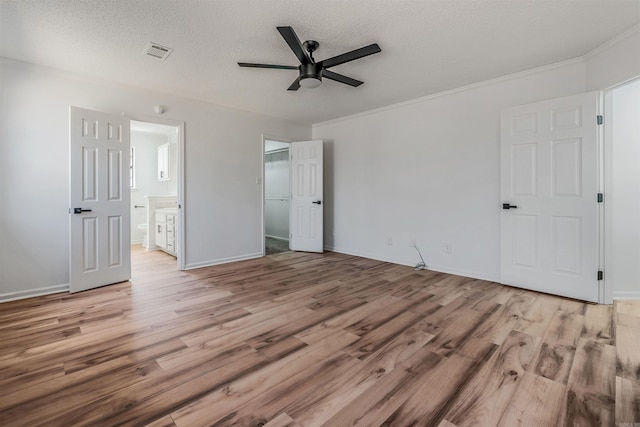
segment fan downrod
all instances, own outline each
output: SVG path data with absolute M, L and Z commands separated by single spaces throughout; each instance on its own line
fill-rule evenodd
M 308 51 L 311 58 L 312 60 L 313 58 L 313 52 L 319 47 L 319 43 L 316 41 L 312 40 L 308 40 L 303 43 L 303 47 Z

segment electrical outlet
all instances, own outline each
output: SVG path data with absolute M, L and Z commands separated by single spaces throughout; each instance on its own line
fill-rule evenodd
M 410 239 L 409 246 L 412 247 L 416 247 L 416 240 L 414 239 Z
M 444 242 L 443 247 L 444 253 L 447 254 L 452 254 L 452 244 L 449 242 Z
M 388 245 L 392 245 L 393 243 L 392 237 L 391 236 L 387 236 L 386 240 L 386 244 Z

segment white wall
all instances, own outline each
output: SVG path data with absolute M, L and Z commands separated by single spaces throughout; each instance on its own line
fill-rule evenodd
M 611 297 L 615 299 L 640 298 L 640 79 L 633 83 L 617 88 L 608 94 L 607 105 L 607 144 L 605 153 L 608 167 L 605 184 L 605 213 L 607 226 L 605 237 L 606 255 L 605 279 L 611 290 Z
M 158 154 L 157 150 L 159 146 L 169 142 L 167 135 L 135 131 L 131 131 L 131 144 L 135 149 L 136 188 L 131 190 L 131 243 L 141 243 L 143 238 L 143 232 L 137 229 L 137 225 L 146 223 L 146 213 L 147 201 L 144 196 L 150 195 L 154 196 L 167 195 L 177 195 L 175 182 L 177 182 L 175 174 L 170 175 L 171 181 L 158 181 Z M 170 162 L 175 162 L 175 155 L 170 157 Z M 135 208 L 136 204 L 138 206 L 145 206 L 145 208 Z M 173 183 L 171 191 L 169 186 L 172 181 Z
M 318 124 L 313 127 L 313 139 L 325 140 L 325 242 L 328 249 L 410 265 L 419 262 L 418 254 L 409 245 L 410 239 L 416 239 L 429 268 L 479 278 L 498 280 L 500 253 L 499 113 L 502 108 L 579 93 L 585 91 L 585 69 L 582 61 L 571 62 L 482 84 L 334 121 Z M 445 242 L 452 244 L 452 254 L 443 253 Z M 386 245 L 386 237 L 392 237 L 393 245 Z
M 312 130 L 308 127 L 261 115 L 239 111 L 189 99 L 117 85 L 0 58 L 0 201 L 0 300 L 34 294 L 63 288 L 69 282 L 68 171 L 69 105 L 117 114 L 123 112 L 137 121 L 154 117 L 153 108 L 157 103 L 168 107 L 162 118 L 185 122 L 186 148 L 185 204 L 186 234 L 185 260 L 188 268 L 260 255 L 262 251 L 261 186 L 260 181 L 263 157 L 262 134 L 276 135 L 293 140 L 309 139 Z
M 289 240 L 289 150 L 266 153 L 265 160 L 265 235 L 286 240 Z

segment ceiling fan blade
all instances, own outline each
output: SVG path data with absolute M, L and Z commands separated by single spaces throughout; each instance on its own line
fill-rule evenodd
M 351 61 L 367 56 L 377 53 L 381 52 L 380 47 L 375 43 L 365 47 L 348 52 L 328 59 L 324 60 L 319 63 L 325 68 L 329 68 L 337 65 Z
M 300 83 L 299 85 L 300 78 L 298 77 L 290 86 L 287 90 L 292 91 L 297 91 L 300 87 Z
M 252 63 L 238 62 L 238 65 L 242 67 L 262 68 L 279 69 L 289 69 L 296 70 L 300 68 L 297 66 L 277 65 Z
M 322 75 L 323 77 L 342 83 L 355 87 L 360 86 L 364 82 L 330 71 L 323 68 Z
M 283 26 L 281 27 L 277 27 L 278 30 L 300 62 L 301 64 L 310 63 L 311 60 L 299 39 L 291 26 Z

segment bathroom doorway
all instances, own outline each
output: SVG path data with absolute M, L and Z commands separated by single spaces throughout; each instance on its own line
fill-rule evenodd
M 182 257 L 184 241 L 182 222 L 181 181 L 182 171 L 181 164 L 183 141 L 183 125 L 131 120 L 131 145 L 129 169 L 131 210 L 130 217 L 132 256 L 132 263 L 143 262 L 145 254 L 161 251 L 153 255 L 157 257 L 166 254 L 167 263 L 174 265 L 178 269 L 182 269 Z
M 264 160 L 264 255 L 270 255 L 289 251 L 290 172 L 289 163 L 289 143 L 281 140 L 264 138 Z

